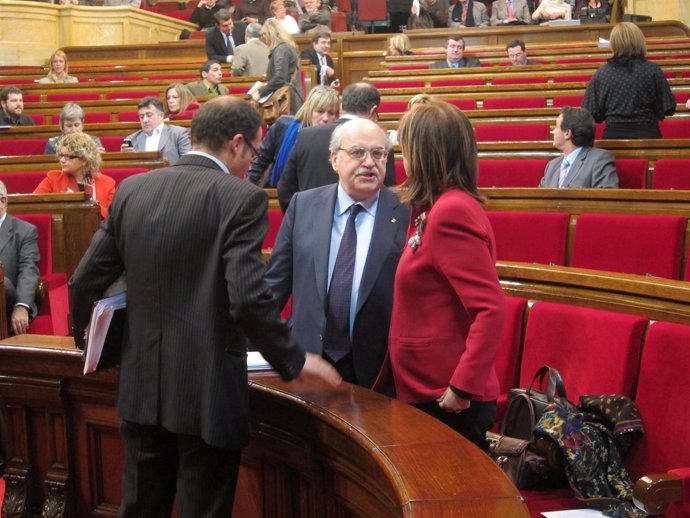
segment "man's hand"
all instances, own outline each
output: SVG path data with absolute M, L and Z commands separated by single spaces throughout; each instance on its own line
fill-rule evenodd
M 29 323 L 29 317 L 28 310 L 25 306 L 19 305 L 15 305 L 11 317 L 11 322 L 13 333 L 16 335 L 23 334 L 28 331 Z
M 311 353 L 306 353 L 305 363 L 300 374 L 300 379 L 304 380 L 315 379 L 322 380 L 333 386 L 337 386 L 341 383 L 342 379 L 340 375 L 332 365 L 319 356 Z
M 450 387 L 447 387 L 443 395 L 437 399 L 440 408 L 447 412 L 459 413 L 466 409 L 470 406 L 470 400 L 462 398 L 456 394 Z

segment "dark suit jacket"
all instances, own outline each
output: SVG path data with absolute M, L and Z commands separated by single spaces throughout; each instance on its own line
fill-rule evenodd
M 30 126 L 35 125 L 35 121 L 28 116 L 24 114 L 20 115 L 15 123 L 8 115 L 5 111 L 0 109 L 0 126 Z
M 221 172 L 213 161 L 200 155 L 186 155 L 174 166 L 127 178 L 119 186 L 107 220 L 99 230 L 70 281 L 70 296 L 75 336 L 79 340 L 88 321 L 92 304 L 121 273 L 127 274 L 128 321 L 122 346 L 117 412 L 124 419 L 135 423 L 161 426 L 174 433 L 198 436 L 211 446 L 235 449 L 242 447 L 248 440 L 248 393 L 246 355 L 248 339 L 287 380 L 298 375 L 305 358 L 279 316 L 277 305 L 264 279 L 265 264 L 260 250 L 267 228 L 267 194 L 248 182 Z
M 321 66 L 318 54 L 314 48 L 310 48 L 303 51 L 300 56 L 300 59 L 308 59 L 315 68 L 316 70 L 316 78 L 317 82 L 320 82 L 321 72 Z M 326 54 L 326 62 L 328 66 L 334 69 L 334 63 L 332 57 L 328 54 Z M 336 79 L 334 75 L 332 78 L 328 78 L 328 85 Z
M 0 229 L 0 260 L 4 267 L 4 278 L 11 283 L 16 291 L 16 299 L 13 304 L 20 303 L 25 304 L 30 309 L 30 313 L 35 313 L 34 298 L 40 275 L 38 267 L 39 256 L 37 228 L 31 224 L 8 214 Z
M 322 336 L 326 323 L 325 307 L 328 289 L 328 264 L 333 216 L 337 195 L 337 185 L 330 185 L 296 194 L 283 220 L 267 270 L 266 279 L 282 308 L 292 295 L 292 331 L 300 345 L 305 351 L 319 354 L 323 352 Z M 400 203 L 396 196 L 384 187 L 380 193 L 372 237 L 361 281 L 352 336 L 354 369 L 359 383 L 368 388 L 373 384 L 386 353 L 395 271 L 404 244 L 410 209 Z
M 619 185 L 614 156 L 608 150 L 590 147 L 583 147 L 575 162 L 570 166 L 563 188 L 617 188 Z M 560 156 L 548 162 L 545 170 L 545 174 L 540 183 L 539 187 L 558 188 L 561 167 L 564 157 Z
M 257 154 L 252 163 L 246 175 L 248 180 L 257 185 L 264 185 L 267 179 L 263 177 L 268 168 L 275 162 L 282 143 L 285 132 L 290 124 L 295 118 L 294 116 L 284 115 L 277 119 L 275 123 L 271 125 L 268 132 L 262 141 Z
M 206 34 L 205 44 L 207 57 L 210 60 L 216 60 L 222 63 L 227 63 L 227 57 L 234 54 L 234 49 L 227 47 L 224 34 L 221 33 L 215 25 L 213 28 L 208 30 Z M 232 34 L 235 47 L 245 42 L 244 35 L 246 24 L 242 23 L 236 22 L 233 29 Z
M 458 68 L 472 67 L 480 67 L 480 61 L 476 58 L 463 56 L 459 63 Z M 428 67 L 431 69 L 446 69 L 451 68 L 448 63 L 446 59 L 440 60 L 433 63 Z
M 292 197 L 296 192 L 335 183 L 339 180 L 330 162 L 329 142 L 332 134 L 337 126 L 346 122 L 351 119 L 341 117 L 332 123 L 323 125 L 309 127 L 301 130 L 294 147 L 277 186 L 279 202 L 282 210 L 286 211 Z M 394 153 L 390 151 L 386 166 L 385 185 L 390 186 L 395 184 L 395 174 Z

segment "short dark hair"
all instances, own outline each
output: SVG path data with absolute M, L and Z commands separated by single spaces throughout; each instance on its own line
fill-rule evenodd
M 216 64 L 220 64 L 220 62 L 216 60 L 207 60 L 207 61 L 203 63 L 200 67 L 199 72 L 201 78 L 203 78 L 202 73 L 203 72 L 209 73 L 211 67 Z
M 344 89 L 342 97 L 342 111 L 348 113 L 356 115 L 367 115 L 371 111 L 372 107 L 378 106 L 381 101 L 380 95 L 376 87 L 370 84 L 361 82 L 349 85 Z
M 11 85 L 3 88 L 0 92 L 0 100 L 2 100 L 2 102 L 7 102 L 8 99 L 11 94 L 22 94 L 22 92 L 17 86 Z
M 595 121 L 590 112 L 583 108 L 566 106 L 561 109 L 562 120 L 560 128 L 564 131 L 570 130 L 572 134 L 572 143 L 577 146 L 593 146 L 595 135 Z
M 230 9 L 224 8 L 219 10 L 214 14 L 214 19 L 216 24 L 226 21 L 231 19 L 234 9 L 231 11 Z
M 466 45 L 463 37 L 459 35 L 454 35 L 448 37 L 443 47 L 447 47 L 450 41 L 461 42 L 463 46 L 463 50 L 464 50 Z
M 159 97 L 155 96 L 146 96 L 139 101 L 137 108 L 139 110 L 147 107 L 151 105 L 157 110 L 162 113 L 166 112 L 165 111 L 163 103 Z
M 263 122 L 257 110 L 248 101 L 230 96 L 220 96 L 206 102 L 194 113 L 191 128 L 191 139 L 193 145 L 202 145 L 216 152 L 220 151 L 227 141 L 232 140 L 237 134 L 241 134 L 248 143 L 254 140 Z
M 525 49 L 525 45 L 524 41 L 515 39 L 509 42 L 506 46 L 506 51 L 511 48 L 513 48 L 519 46 L 524 53 Z
M 312 44 L 317 43 L 319 39 L 324 38 L 331 39 L 331 33 L 327 31 L 319 31 L 314 33 L 311 40 Z

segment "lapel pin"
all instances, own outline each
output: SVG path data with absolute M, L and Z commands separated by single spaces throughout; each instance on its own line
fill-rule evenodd
M 396 218 L 392 218 L 391 221 L 391 223 L 395 223 L 397 222 Z

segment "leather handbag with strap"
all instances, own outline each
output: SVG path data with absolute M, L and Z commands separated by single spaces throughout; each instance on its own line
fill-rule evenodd
M 265 123 L 270 124 L 274 122 L 282 115 L 286 115 L 290 113 L 290 102 L 291 100 L 290 85 L 277 88 L 270 97 L 263 102 L 256 103 L 256 106 L 260 113 Z
M 501 429 L 501 434 L 529 441 L 533 439 L 533 430 L 541 416 L 549 405 L 554 404 L 572 411 L 577 411 L 575 405 L 568 401 L 563 380 L 559 372 L 555 369 L 548 366 L 542 366 L 537 371 L 529 387 L 513 389 L 509 391 L 507 407 Z M 543 386 L 544 379 L 548 374 L 546 392 L 539 391 L 535 388 L 535 382 L 539 381 L 538 386 Z

